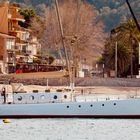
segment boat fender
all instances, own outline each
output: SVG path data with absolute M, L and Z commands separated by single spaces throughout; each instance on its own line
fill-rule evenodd
M 8 119 L 4 119 L 3 122 L 4 123 L 11 123 L 12 121 Z

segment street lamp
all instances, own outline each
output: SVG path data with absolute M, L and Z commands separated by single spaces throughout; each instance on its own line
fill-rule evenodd
M 112 29 L 111 32 L 111 37 L 110 35 L 111 39 L 113 37 L 117 38 L 115 40 L 115 76 L 117 79 L 118 71 L 118 47 L 117 36 L 118 34 L 115 29 Z
M 13 53 L 13 73 L 17 72 L 16 71 L 16 56 L 14 51 Z
M 105 65 L 104 62 L 102 66 L 103 70 L 103 79 L 104 77 L 104 71 Z
M 117 60 L 118 62 L 118 44 L 116 40 L 115 45 L 115 76 L 117 79 L 118 68 L 117 70 L 118 65 Z

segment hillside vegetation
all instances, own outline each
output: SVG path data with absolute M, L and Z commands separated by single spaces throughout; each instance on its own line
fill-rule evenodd
M 125 0 L 85 0 L 87 1 L 93 5 L 98 11 L 98 18 L 101 18 L 103 22 L 104 22 L 106 26 L 105 29 L 107 32 L 109 31 L 116 26 L 121 23 L 123 23 L 127 21 L 127 19 L 131 17 L 130 13 L 127 6 L 125 2 Z M 29 5 L 35 7 L 35 8 L 40 16 L 43 13 L 45 8 L 44 8 L 46 4 L 50 4 L 53 0 L 11 0 L 11 2 L 15 2 L 19 3 L 23 5 Z M 138 19 L 139 18 L 140 20 L 140 0 L 129 0 L 135 13 Z M 60 0 L 58 1 L 62 1 L 64 0 Z

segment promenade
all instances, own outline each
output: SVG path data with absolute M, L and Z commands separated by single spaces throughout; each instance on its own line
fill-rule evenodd
M 90 77 L 87 77 L 83 78 L 75 78 L 75 92 L 77 95 L 82 94 L 88 95 L 91 94 L 119 94 L 136 95 L 140 95 L 140 79 L 132 78 L 104 78 Z M 22 83 L 24 86 L 24 90 L 28 92 L 32 92 L 33 90 L 37 90 L 40 92 L 44 92 L 47 88 L 51 89 L 51 91 L 55 91 L 58 89 L 63 89 L 68 88 L 69 84 L 68 79 L 67 77 L 63 77 L 61 72 L 58 74 L 50 73 L 46 74 L 44 78 L 41 78 L 40 75 L 34 75 L 30 77 L 29 76 L 23 77 L 15 77 L 7 75 L 0 75 L 0 88 L 1 90 L 2 86 L 7 85 L 8 92 L 12 92 L 12 90 L 10 84 L 13 83 Z M 45 73 L 41 73 L 42 75 Z
M 68 86 L 69 84 L 68 78 L 62 76 L 62 73 L 57 74 L 57 75 L 54 73 L 51 73 L 51 72 L 46 75 L 43 75 L 43 73 L 40 73 L 44 76 L 38 75 L 40 74 L 29 75 L 19 76 L 18 74 L 18 77 L 11 75 L 0 75 L 0 84 L 8 84 L 9 82 L 14 83 L 23 83 L 25 85 L 39 85 L 46 86 L 47 83 L 47 81 L 49 86 Z M 90 77 L 87 77 L 83 78 L 75 78 L 75 82 L 74 80 L 75 86 L 80 86 L 84 87 L 91 86 L 104 86 L 111 87 L 109 86 L 118 87 L 140 87 L 140 79 L 132 78 L 104 78 Z

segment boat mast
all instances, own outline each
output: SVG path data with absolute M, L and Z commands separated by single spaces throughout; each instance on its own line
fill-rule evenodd
M 69 79 L 70 87 L 72 91 L 74 90 L 74 86 L 71 70 L 70 61 L 68 57 L 68 54 L 67 49 L 65 45 L 64 39 L 65 39 L 63 28 L 61 18 L 58 4 L 58 0 L 55 0 L 56 13 L 57 13 L 58 20 L 61 36 L 63 49 L 64 49 L 65 56 L 66 60 L 66 64 L 68 68 Z

